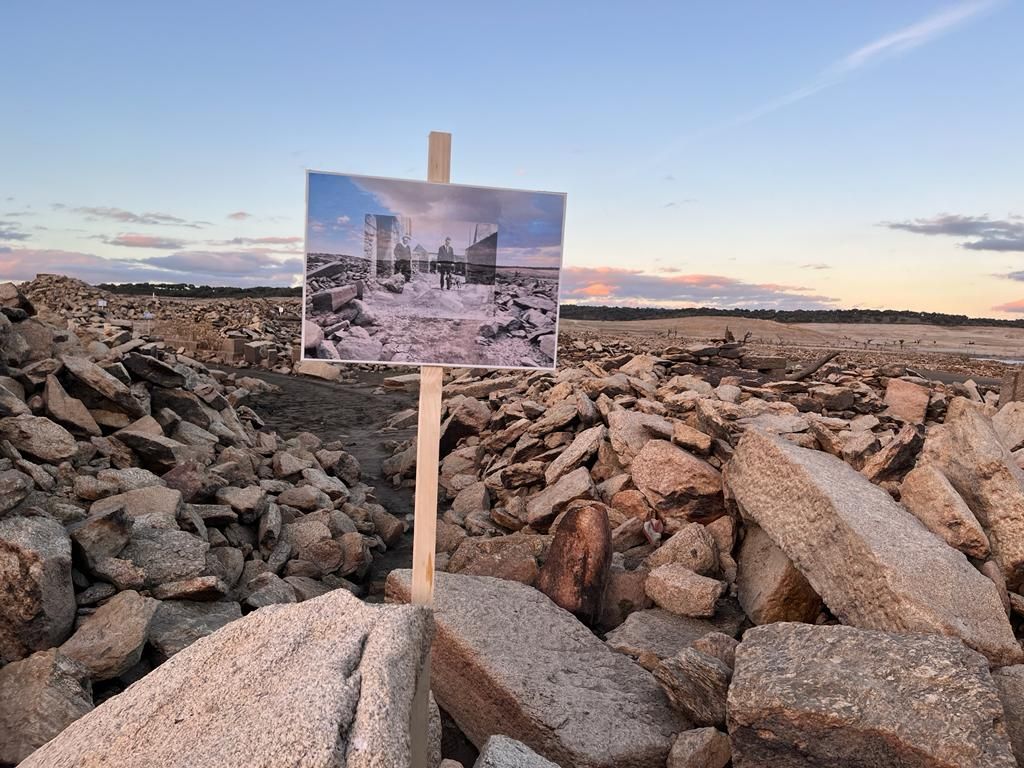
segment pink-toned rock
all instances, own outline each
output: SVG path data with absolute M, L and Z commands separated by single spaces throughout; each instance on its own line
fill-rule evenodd
M 678 615 L 692 617 L 709 617 L 714 615 L 717 601 L 724 593 L 727 586 L 725 582 L 698 575 L 681 564 L 672 563 L 655 568 L 650 573 L 646 582 L 646 590 L 649 597 L 660 607 Z
M 822 601 L 808 582 L 782 550 L 756 525 L 748 525 L 738 555 L 737 594 L 740 604 L 751 621 L 756 624 L 766 624 L 782 621 L 814 622 L 822 607 Z
M 559 525 L 535 586 L 554 602 L 587 623 L 593 623 L 600 613 L 612 554 L 611 532 L 607 514 L 603 506 L 594 504 L 570 509 Z
M 921 634 L 891 634 L 842 626 L 814 626 L 797 623 L 777 623 L 749 629 L 737 651 L 736 664 L 728 695 L 728 725 L 735 768 L 773 768 L 869 766 L 875 768 L 1012 768 L 1016 765 L 1004 723 L 1003 710 L 985 658 L 953 638 Z
M 930 429 L 918 465 L 933 464 L 943 473 L 966 503 L 987 535 L 993 557 L 1003 570 L 1010 591 L 1019 591 L 1024 585 L 1024 472 L 1016 464 L 1009 450 L 1001 441 L 990 418 L 965 398 L 956 398 L 949 404 L 945 424 Z
M 717 571 L 719 562 L 717 543 L 704 526 L 698 523 L 690 523 L 669 538 L 645 560 L 647 567 L 653 568 L 670 563 L 679 563 L 696 573 L 702 575 L 711 575 Z
M 559 513 L 568 507 L 570 503 L 578 499 L 596 499 L 598 494 L 589 472 L 585 467 L 581 467 L 565 475 L 556 482 L 531 498 L 526 507 L 528 524 L 544 531 Z
M 713 727 L 704 727 L 681 732 L 675 742 L 669 756 L 666 768 L 725 768 L 731 757 L 731 750 L 728 736 Z
M 433 616 L 438 630 L 432 648 L 431 684 L 439 706 L 449 713 L 469 739 L 480 748 L 492 734 L 500 733 L 521 741 L 542 756 L 566 768 L 638 768 L 663 766 L 680 725 L 653 676 L 629 659 L 612 651 L 569 613 L 559 608 L 536 589 L 505 580 L 437 573 Z M 411 597 L 411 571 L 394 570 L 388 576 L 386 590 L 388 601 L 408 601 Z
M 887 415 L 899 420 L 912 424 L 923 424 L 925 420 L 930 397 L 930 392 L 928 388 L 916 383 L 897 378 L 891 378 L 888 382 L 884 398 L 887 408 Z
M 25 659 L 8 664 L 0 669 L 0 765 L 14 765 L 25 759 L 35 750 L 56 736 L 69 725 L 93 709 L 90 683 L 86 671 L 77 663 L 53 649 L 38 652 Z
M 681 529 L 688 521 L 708 522 L 725 513 L 721 474 L 709 464 L 665 440 L 649 440 L 634 457 L 631 467 L 633 482 L 644 495 L 666 527 L 666 532 L 670 534 Z
M 763 433 L 747 431 L 726 468 L 725 481 L 742 514 L 759 525 L 786 554 L 838 618 L 855 626 L 897 632 L 926 632 L 956 636 L 998 664 L 1015 663 L 1024 656 L 1008 622 L 995 587 L 968 562 L 965 556 L 939 540 L 887 494 L 839 459 L 822 452 L 804 449 Z
M 900 487 L 900 496 L 902 504 L 929 529 L 951 546 L 974 558 L 983 559 L 989 555 L 990 547 L 984 531 L 965 502 L 942 472 L 936 466 L 927 464 L 917 467 L 908 473 Z

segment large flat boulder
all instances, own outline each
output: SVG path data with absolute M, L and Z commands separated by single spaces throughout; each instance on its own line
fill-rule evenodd
M 353 768 L 387 765 L 401 766 L 410 764 L 409 721 L 416 681 L 430 647 L 432 623 L 427 609 L 409 606 L 369 606 L 343 589 L 303 603 L 261 609 L 188 647 L 122 693 L 110 699 L 72 725 L 22 763 L 22 768 L 168 768 L 256 766 L 345 766 Z
M 71 573 L 71 542 L 63 526 L 55 520 L 43 517 L 11 517 L 0 520 L 0 660 L 8 662 L 23 658 L 35 651 L 58 645 L 70 634 L 74 621 L 76 609 Z
M 918 465 L 934 465 L 942 472 L 965 502 L 987 534 L 993 559 L 1000 565 L 1009 588 L 1014 591 L 1024 586 L 1024 472 L 1016 464 L 1008 448 L 1000 439 L 991 419 L 964 398 L 956 398 L 950 403 L 945 424 L 929 431 Z
M 735 768 L 808 768 L 847 768 L 854 765 L 875 768 L 1012 768 L 1016 765 L 1003 720 L 1003 711 L 986 659 L 954 638 L 920 634 L 891 634 L 839 626 L 814 626 L 797 623 L 777 623 L 749 630 L 737 651 L 735 669 L 728 696 L 728 722 Z
M 970 564 L 966 557 L 930 533 L 912 515 L 846 463 L 826 453 L 802 448 L 777 437 L 751 430 L 743 436 L 725 472 L 726 489 L 747 519 L 752 519 L 792 561 L 829 608 L 843 623 L 864 628 L 898 632 L 924 632 L 957 636 L 997 664 L 1012 664 L 1024 657 L 1005 614 L 996 587 Z
M 613 652 L 576 619 L 533 588 L 507 580 L 436 573 L 434 617 L 438 628 L 432 655 L 432 687 L 438 702 L 479 749 L 492 735 L 501 734 L 517 739 L 545 758 L 560 765 L 584 768 L 661 768 L 665 763 L 674 734 L 686 726 L 673 711 L 653 676 L 625 656 Z M 403 570 L 390 573 L 386 589 L 389 601 L 409 601 L 411 589 L 411 571 Z

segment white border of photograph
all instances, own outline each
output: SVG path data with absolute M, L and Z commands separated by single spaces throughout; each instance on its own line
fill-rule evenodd
M 565 233 L 567 206 L 567 193 L 503 187 L 433 182 L 422 180 L 318 170 L 306 168 L 305 173 L 305 204 L 303 242 L 302 303 L 300 311 L 300 361 L 311 361 L 342 365 L 379 365 L 395 367 L 422 367 L 431 366 L 458 369 L 532 371 L 556 371 L 558 361 L 558 345 L 561 308 L 562 273 L 565 262 Z M 556 195 L 562 197 L 562 227 L 558 265 L 558 291 L 556 295 L 555 340 L 554 356 L 550 367 L 536 366 L 512 366 L 416 361 L 344 360 L 307 357 L 305 343 L 306 297 L 309 237 L 309 179 L 311 174 L 340 176 L 358 179 L 403 182 L 449 188 L 461 188 L 532 194 Z

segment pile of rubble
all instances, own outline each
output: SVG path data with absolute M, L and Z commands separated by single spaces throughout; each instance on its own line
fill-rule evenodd
M 847 363 L 862 368 L 883 368 L 893 364 L 904 366 L 908 370 L 929 370 L 982 378 L 999 378 L 1015 368 L 1016 363 L 961 353 L 932 351 L 914 346 L 885 349 L 847 347 L 842 335 L 833 346 L 812 345 L 761 338 L 736 341 L 726 325 L 724 332 L 725 340 L 683 336 L 673 330 L 653 330 L 638 321 L 636 330 L 628 329 L 630 322 L 609 324 L 609 328 L 602 328 L 599 323 L 564 321 L 560 330 L 559 362 L 579 363 L 589 359 L 648 353 L 660 356 L 680 356 L 691 348 L 698 350 L 703 346 L 710 353 L 700 358 L 702 364 L 713 366 L 723 363 L 745 369 L 757 369 L 756 359 L 778 360 L 777 367 L 773 366 L 765 372 L 785 379 L 792 372 L 830 355 L 840 354 Z M 750 355 L 752 365 L 743 366 L 739 360 Z
M 670 768 L 896 766 L 1011 768 L 1024 758 L 1024 415 L 1022 376 L 1003 389 L 929 381 L 895 365 L 859 367 L 824 358 L 791 370 L 728 345 L 579 351 L 579 362 L 552 373 L 458 372 L 445 385 L 434 611 L 411 607 L 411 573 L 399 569 L 387 575 L 385 607 L 359 602 L 373 559 L 404 536 L 406 525 L 377 504 L 356 460 L 341 446 L 304 433 L 285 441 L 267 430 L 245 400 L 265 384 L 216 371 L 160 341 L 119 337 L 101 318 L 58 329 L 33 316 L 33 303 L 12 286 L 0 287 L 0 763 L 37 766 L 238 764 L 240 757 L 258 765 L 409 765 L 409 720 L 423 664 L 432 648 L 430 765 Z M 481 753 L 460 763 L 442 760 L 439 706 Z M 416 445 L 405 441 L 383 465 L 392 484 L 412 484 Z M 408 389 L 415 374 L 383 382 Z M 406 426 L 416 415 L 405 411 L 392 421 Z
M 696 348 L 588 360 L 553 374 L 464 373 L 447 383 L 440 463 L 443 515 L 439 522 L 434 694 L 475 743 L 498 731 L 518 739 L 560 765 L 726 766 L 819 766 L 872 765 L 1011 766 L 1024 755 L 1024 655 L 1021 648 L 1024 583 L 1024 403 L 999 401 L 999 392 L 972 383 L 941 384 L 910 375 L 901 367 L 847 368 L 833 360 L 800 381 L 735 369 L 700 366 L 709 351 Z M 384 467 L 394 483 L 405 483 L 415 472 L 415 444 L 400 445 Z M 409 600 L 408 574 L 392 572 L 387 585 L 391 600 Z M 614 659 L 616 652 L 637 662 L 631 668 Z
M 270 386 L 255 378 L 223 374 L 160 343 L 125 337 L 91 317 L 76 328 L 88 339 L 101 329 L 111 343 L 84 341 L 35 317 L 33 303 L 10 284 L 0 285 L 0 702 L 0 764 L 16 764 L 74 720 L 201 638 L 261 606 L 303 601 L 340 588 L 361 595 L 374 558 L 401 539 L 407 526 L 377 503 L 356 459 L 339 443 L 325 443 L 307 432 L 286 441 L 266 429 L 245 400 Z
M 113 347 L 135 337 L 166 341 L 168 346 L 203 362 L 241 367 L 256 366 L 288 373 L 298 356 L 300 303 L 298 298 L 262 299 L 187 299 L 114 294 L 94 287 L 82 281 L 61 275 L 39 274 L 34 280 L 19 287 L 22 294 L 39 309 L 41 316 L 52 324 L 69 329 L 87 340 Z

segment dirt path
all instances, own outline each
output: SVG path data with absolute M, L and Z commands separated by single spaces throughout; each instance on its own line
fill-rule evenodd
M 381 477 L 381 462 L 392 454 L 383 447 L 386 441 L 403 441 L 415 436 L 415 427 L 381 433 L 380 429 L 394 413 L 416 406 L 416 394 L 402 391 L 375 392 L 387 374 L 363 374 L 358 384 L 342 384 L 251 369 L 223 369 L 263 380 L 281 387 L 282 392 L 254 397 L 249 403 L 270 428 L 286 439 L 299 432 L 309 431 L 324 441 L 340 440 L 361 465 L 364 482 L 375 487 L 375 496 L 391 513 L 402 519 L 413 513 L 413 494 L 411 489 L 394 487 Z M 388 550 L 383 557 L 376 557 L 369 581 L 371 600 L 383 592 L 383 580 L 392 569 L 410 567 L 412 551 L 411 528 L 399 545 Z

